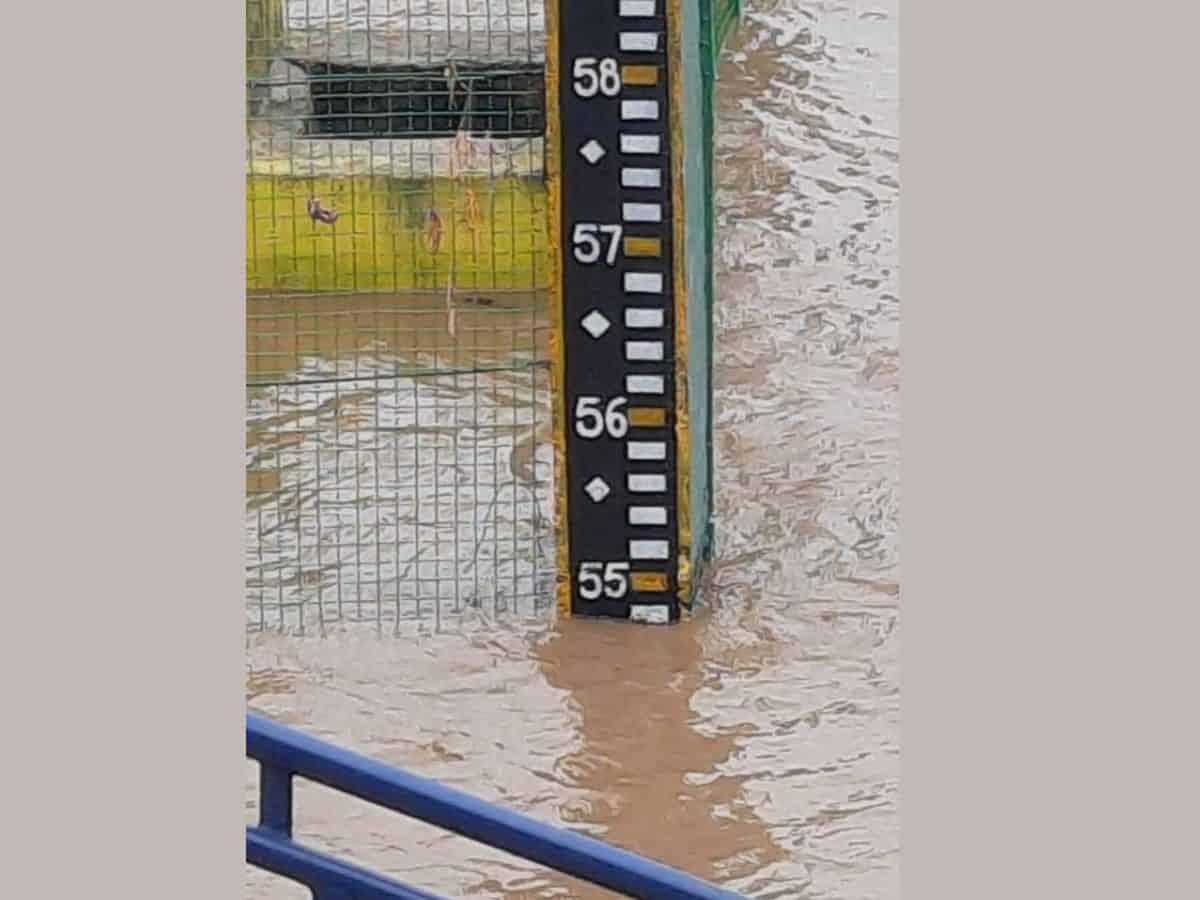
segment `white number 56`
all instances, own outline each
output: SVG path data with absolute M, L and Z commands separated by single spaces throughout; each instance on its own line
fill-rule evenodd
M 627 416 L 621 411 L 628 401 L 623 397 L 612 398 L 602 409 L 603 398 L 592 396 L 580 396 L 577 401 L 575 413 L 576 418 L 575 427 L 576 432 L 580 437 L 591 440 L 599 437 L 606 432 L 612 437 L 618 439 L 622 438 L 628 433 L 629 425 Z

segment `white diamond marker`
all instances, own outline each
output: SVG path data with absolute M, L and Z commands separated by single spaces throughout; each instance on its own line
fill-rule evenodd
M 580 148 L 579 152 L 590 164 L 595 165 L 607 154 L 602 145 L 596 139 L 591 139 Z
M 585 491 L 595 503 L 600 503 L 608 496 L 611 490 L 607 483 L 597 475 L 587 483 L 584 488 Z
M 609 330 L 611 323 L 604 315 L 597 310 L 593 310 L 581 320 L 581 325 L 593 338 L 598 339 Z

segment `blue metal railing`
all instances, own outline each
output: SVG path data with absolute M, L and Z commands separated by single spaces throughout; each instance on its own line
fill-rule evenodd
M 627 896 L 649 900 L 743 900 L 733 893 L 636 854 L 496 806 L 472 796 L 314 738 L 253 713 L 247 713 L 247 756 L 260 762 L 260 820 L 258 826 L 247 826 L 246 860 L 250 864 L 309 887 L 315 900 L 438 900 L 442 899 L 298 844 L 292 839 L 293 777 L 298 776 L 477 841 Z

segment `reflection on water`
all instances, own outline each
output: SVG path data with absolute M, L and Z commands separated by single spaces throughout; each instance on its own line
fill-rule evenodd
M 407 624 L 441 629 L 446 616 L 532 614 L 549 609 L 553 589 L 552 504 L 547 488 L 553 459 L 550 444 L 537 441 L 538 424 L 549 414 L 546 390 L 538 391 L 536 369 L 480 373 L 444 373 L 396 377 L 393 360 L 359 358 L 337 365 L 313 361 L 300 381 L 252 393 L 249 405 L 250 473 L 260 472 L 261 491 L 250 495 L 246 519 L 251 560 L 247 577 L 249 621 L 259 627 L 323 628 L 338 620 L 370 621 L 397 633 Z
M 338 621 L 373 622 L 380 633 L 463 625 L 464 618 L 487 622 L 501 616 L 543 616 L 551 604 L 553 573 L 550 422 L 545 343 L 547 330 L 544 293 L 492 291 L 463 295 L 449 308 L 445 296 L 418 293 L 275 298 L 255 296 L 248 301 L 247 366 L 251 383 L 248 394 L 247 615 L 251 626 L 321 630 Z
M 447 293 L 411 290 L 393 294 L 331 294 L 278 297 L 255 293 L 247 302 L 247 366 L 250 382 L 260 384 L 304 375 L 304 360 L 317 359 L 354 365 L 355 361 L 384 357 L 408 373 L 435 359 L 440 369 L 493 369 L 509 365 L 514 360 L 547 359 L 547 344 L 550 328 L 544 291 L 481 289 L 460 289 L 448 298 Z
M 637 629 L 612 623 L 492 621 L 454 633 L 399 640 L 344 623 L 321 638 L 249 632 L 248 693 L 255 709 L 552 821 L 569 824 L 676 864 L 753 896 L 879 900 L 898 896 L 899 582 L 899 360 L 897 68 L 896 3 L 846 4 L 752 1 L 724 59 L 719 87 L 716 406 L 718 559 L 708 578 L 709 609 L 698 620 L 672 629 Z M 311 789 L 299 791 L 301 834 L 435 892 L 464 897 L 594 897 L 605 896 L 475 845 Z M 261 875 L 250 873 L 253 896 L 274 896 Z

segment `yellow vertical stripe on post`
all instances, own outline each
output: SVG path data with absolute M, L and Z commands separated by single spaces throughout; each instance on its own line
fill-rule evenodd
M 688 307 L 685 258 L 686 254 L 684 173 L 685 135 L 683 129 L 684 92 L 683 87 L 682 0 L 666 0 L 670 107 L 672 217 L 673 221 L 673 289 L 675 322 L 676 442 L 678 543 L 677 554 L 677 591 L 682 617 L 688 614 L 691 604 L 690 459 L 687 365 L 687 315 Z
M 566 446 L 567 417 L 565 375 L 565 343 L 561 250 L 562 208 L 560 129 L 558 92 L 559 80 L 559 0 L 546 0 L 545 13 L 546 44 L 544 81 L 546 94 L 545 159 L 544 174 L 547 192 L 547 248 L 550 258 L 548 299 L 552 326 L 549 339 L 555 492 L 556 573 L 556 601 L 559 614 L 568 618 L 571 613 L 571 593 Z

